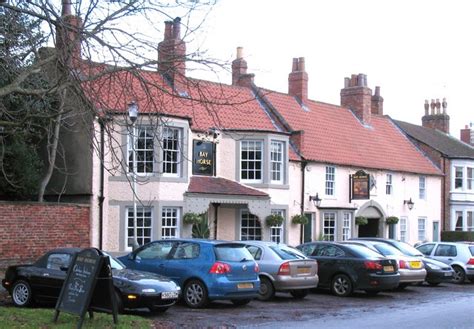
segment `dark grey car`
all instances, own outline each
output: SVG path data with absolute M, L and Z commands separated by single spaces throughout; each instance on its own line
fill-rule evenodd
M 281 292 L 289 292 L 294 298 L 303 298 L 308 294 L 308 290 L 312 288 L 316 288 L 319 280 L 318 275 L 318 266 L 317 261 L 308 258 L 302 254 L 299 250 L 280 243 L 261 241 L 244 241 L 247 248 L 259 265 L 260 270 L 259 274 L 260 282 L 259 300 L 268 300 L 272 298 L 276 291 Z

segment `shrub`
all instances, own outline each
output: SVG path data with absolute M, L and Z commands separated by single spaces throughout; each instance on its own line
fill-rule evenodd
M 368 220 L 367 217 L 361 216 L 357 216 L 355 219 L 356 226 L 357 225 L 366 225 L 368 224 Z
M 308 223 L 308 219 L 305 215 L 299 214 L 292 216 L 292 223 L 295 224 L 299 224 L 306 225 Z
M 474 232 L 472 231 L 442 231 L 441 234 L 441 240 L 444 241 L 448 242 L 465 241 L 474 241 Z

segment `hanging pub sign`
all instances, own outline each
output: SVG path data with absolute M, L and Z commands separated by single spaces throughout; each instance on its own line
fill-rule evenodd
M 215 143 L 207 141 L 197 140 L 193 140 L 193 175 L 200 175 L 213 176 L 215 172 Z
M 370 175 L 362 170 L 358 170 L 354 175 L 350 175 L 351 187 L 351 200 L 358 199 L 370 199 Z

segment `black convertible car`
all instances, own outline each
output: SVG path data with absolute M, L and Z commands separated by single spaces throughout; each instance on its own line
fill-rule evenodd
M 33 264 L 9 266 L 2 281 L 3 287 L 9 292 L 15 305 L 22 307 L 30 305 L 34 302 L 55 302 L 59 296 L 70 263 L 76 253 L 80 252 L 81 248 L 64 248 L 48 251 Z M 112 269 L 113 281 L 119 312 L 124 309 L 147 308 L 151 311 L 164 312 L 177 301 L 180 295 L 180 288 L 176 283 L 165 277 L 151 273 L 128 269 L 119 261 L 109 256 Z

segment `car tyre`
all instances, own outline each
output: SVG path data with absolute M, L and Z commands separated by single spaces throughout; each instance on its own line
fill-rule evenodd
M 453 266 L 454 274 L 453 278 L 453 282 L 457 284 L 461 284 L 465 282 L 466 276 L 465 272 L 462 267 L 458 266 Z
M 33 301 L 33 295 L 31 287 L 28 282 L 23 280 L 19 280 L 14 283 L 11 294 L 14 305 L 20 307 L 26 307 L 31 305 Z
M 353 285 L 351 280 L 347 275 L 343 274 L 338 274 L 332 279 L 331 286 L 331 291 L 337 296 L 342 297 L 346 297 L 352 294 L 353 289 Z
M 192 308 L 203 308 L 209 303 L 207 289 L 204 284 L 204 283 L 199 280 L 191 280 L 185 285 L 183 294 L 184 300 L 187 305 Z
M 260 286 L 258 299 L 262 301 L 267 301 L 273 298 L 275 294 L 275 290 L 271 281 L 266 277 L 260 277 Z
M 249 302 L 250 304 L 251 299 L 234 299 L 230 301 L 232 302 L 232 303 L 237 306 L 243 306 L 248 304 Z
M 299 290 L 294 290 L 290 291 L 290 294 L 296 299 L 302 299 L 306 297 L 308 295 L 309 291 L 308 289 L 297 289 Z

